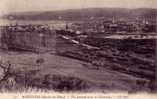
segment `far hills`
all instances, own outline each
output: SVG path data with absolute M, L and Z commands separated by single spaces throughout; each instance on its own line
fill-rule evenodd
M 101 18 L 134 18 L 138 18 L 136 17 L 143 18 L 152 18 L 156 19 L 157 15 L 157 9 L 149 8 L 140 8 L 136 9 L 118 8 L 85 8 L 83 9 L 73 9 L 57 11 L 41 11 L 35 12 L 37 11 L 27 12 L 17 12 L 11 13 L 7 15 L 4 15 L 3 18 L 8 19 L 12 18 L 10 19 L 23 20 L 87 20 L 91 18 L 91 17 L 96 19 Z

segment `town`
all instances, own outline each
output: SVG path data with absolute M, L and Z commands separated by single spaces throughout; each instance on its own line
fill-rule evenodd
M 125 19 L 118 19 L 114 18 L 106 19 L 103 18 L 97 19 L 91 16 L 89 20 L 83 21 L 63 21 L 59 27 L 55 24 L 42 23 L 34 24 L 19 24 L 18 21 L 16 23 L 2 26 L 0 27 L 1 31 L 0 36 L 0 45 L 1 53 L 13 53 L 22 52 L 18 55 L 12 54 L 5 55 L 1 57 L 3 58 L 12 56 L 12 58 L 19 57 L 22 59 L 24 56 L 23 63 L 18 63 L 15 60 L 11 65 L 10 61 L 7 69 L 7 65 L 3 67 L 3 61 L 0 66 L 9 70 L 3 74 L 5 78 L 1 79 L 8 79 L 7 73 L 14 78 L 14 82 L 23 85 L 27 87 L 31 87 L 51 89 L 59 91 L 80 90 L 90 87 L 90 85 L 97 82 L 92 82 L 93 79 L 95 80 L 96 78 L 88 78 L 88 83 L 81 80 L 86 78 L 87 74 L 81 75 L 78 73 L 82 70 L 85 69 L 89 70 L 89 75 L 94 75 L 93 72 L 97 74 L 98 73 L 103 71 L 103 73 L 97 75 L 101 75 L 106 72 L 111 71 L 118 75 L 124 75 L 118 79 L 123 79 L 121 83 L 130 83 L 129 87 L 124 86 L 120 85 L 120 90 L 137 91 L 149 91 L 153 89 L 152 84 L 154 80 L 154 73 L 156 52 L 157 26 L 156 19 L 152 18 L 144 19 L 146 18 L 138 18 L 133 20 Z M 75 77 L 68 78 L 65 75 L 60 77 L 55 74 L 51 77 L 52 71 L 56 72 L 62 67 L 60 74 L 68 72 L 67 68 L 71 68 L 75 70 L 76 79 Z M 29 72 L 33 73 L 37 72 L 41 70 L 41 68 L 45 68 L 45 72 L 40 74 L 45 76 L 43 78 L 33 77 Z M 115 86 L 118 90 L 118 85 L 114 85 L 106 85 L 108 89 L 109 88 Z M 105 86 L 106 82 L 98 86 L 104 90 L 101 86 Z M 23 70 L 24 73 L 17 71 L 19 68 Z M 35 60 L 32 63 L 32 60 L 26 57 L 30 57 Z M 15 68 L 15 72 L 8 68 Z M 11 67 L 13 65 L 21 65 L 22 67 L 15 66 Z M 22 75 L 27 75 L 28 78 L 23 77 Z M 43 73 L 47 73 L 49 72 L 51 73 L 46 75 Z M 28 53 L 28 54 L 24 55 L 21 53 Z M 66 62 L 62 60 L 64 59 L 68 60 Z M 101 82 L 102 78 L 100 77 L 99 81 Z M 21 79 L 26 82 L 20 82 Z M 55 66 L 49 67 L 50 64 Z M 72 67 L 67 67 L 67 64 Z M 57 70 L 51 68 L 58 68 Z M 51 63 L 52 60 L 55 63 Z M 38 67 L 32 67 L 35 65 Z M 26 62 L 29 60 L 28 64 Z M 45 86 L 48 84 L 50 86 Z M 81 67 L 79 67 L 81 63 Z M 29 65 L 28 67 L 25 65 Z

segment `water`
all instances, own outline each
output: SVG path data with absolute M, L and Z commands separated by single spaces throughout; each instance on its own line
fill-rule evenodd
M 53 28 L 58 29 L 64 29 L 66 27 L 66 23 L 68 23 L 68 24 L 72 22 L 61 21 L 57 20 L 12 20 L 0 19 L 0 26 L 13 25 L 17 24 L 20 25 L 25 25 L 34 24 L 47 25 Z
M 13 24 L 11 25 L 18 24 L 22 24 L 20 25 L 24 24 L 22 25 L 35 24 L 56 24 L 63 25 L 67 22 L 63 21 L 55 20 L 10 20 L 4 19 L 0 19 L 0 26 L 9 25 Z

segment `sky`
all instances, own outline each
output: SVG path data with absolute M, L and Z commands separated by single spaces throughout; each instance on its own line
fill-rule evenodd
M 108 7 L 112 7 L 117 8 L 115 7 L 126 8 L 157 8 L 157 0 L 0 0 L 0 14 L 4 14 L 12 12 L 36 11 L 49 11 L 60 10 L 71 9 L 88 8 L 97 8 Z

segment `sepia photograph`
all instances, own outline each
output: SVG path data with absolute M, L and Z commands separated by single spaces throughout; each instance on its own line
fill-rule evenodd
M 140 93 L 157 93 L 157 0 L 1 0 L 0 3 L 0 93 L 42 92 L 47 92 L 52 93 L 56 92 L 61 93 L 111 93 L 122 92 L 131 94 Z M 51 98 L 54 99 L 64 99 L 62 98 Z M 72 98 L 75 99 L 84 99 L 82 98 Z M 109 99 L 107 98 L 99 98 L 102 99 Z M 123 97 L 118 99 L 124 99 Z

